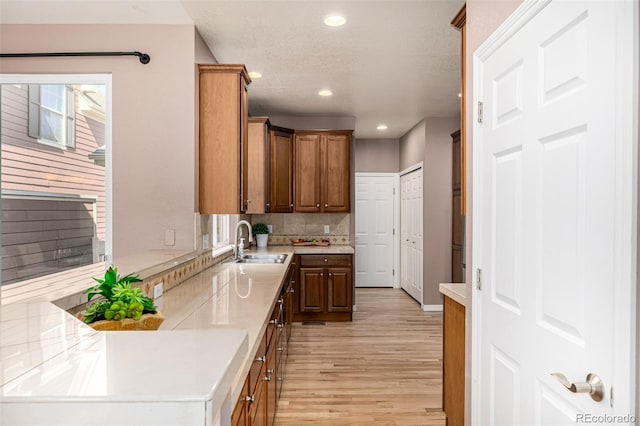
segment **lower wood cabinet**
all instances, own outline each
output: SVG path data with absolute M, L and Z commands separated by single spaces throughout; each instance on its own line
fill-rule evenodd
M 296 305 L 294 312 L 293 321 L 351 321 L 352 317 L 353 295 L 354 289 L 352 267 L 352 255 L 298 255 L 299 277 L 296 284 L 297 289 L 294 301 Z
M 259 341 L 259 346 L 232 415 L 231 426 L 269 426 L 274 424 L 275 416 L 284 378 L 284 369 L 287 357 L 289 336 L 287 332 L 292 314 L 288 312 L 287 304 L 291 306 L 291 301 L 296 265 L 292 262 L 283 281 L 280 294 L 266 328 L 265 332 Z
M 443 408 L 446 418 L 446 426 L 464 426 L 465 366 L 465 307 L 451 298 L 444 296 L 443 329 Z

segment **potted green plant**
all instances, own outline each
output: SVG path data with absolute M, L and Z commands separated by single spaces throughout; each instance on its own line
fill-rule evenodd
M 119 276 L 115 267 L 111 266 L 105 273 L 103 279 L 93 278 L 98 284 L 89 288 L 84 292 L 88 294 L 88 301 L 92 300 L 94 296 L 102 296 L 89 306 L 79 315 L 83 321 L 97 330 L 157 330 L 164 319 L 157 309 L 152 299 L 145 297 L 143 292 L 139 287 L 131 287 L 131 283 L 142 282 L 136 275 Z
M 263 223 L 257 223 L 252 226 L 252 230 L 253 234 L 256 238 L 258 248 L 262 248 L 267 246 L 269 230 L 267 225 Z

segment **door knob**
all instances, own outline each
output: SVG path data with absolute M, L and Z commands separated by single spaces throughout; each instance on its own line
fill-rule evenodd
M 589 373 L 586 378 L 586 382 L 570 383 L 564 375 L 560 373 L 552 373 L 551 375 L 555 378 L 568 390 L 573 393 L 588 393 L 594 401 L 599 402 L 603 400 L 604 394 L 604 384 L 597 374 Z

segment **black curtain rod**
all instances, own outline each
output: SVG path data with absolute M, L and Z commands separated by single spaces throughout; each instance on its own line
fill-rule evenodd
M 68 52 L 46 53 L 0 53 L 0 58 L 20 58 L 43 57 L 86 57 L 121 56 L 137 56 L 142 64 L 148 64 L 150 61 L 150 55 L 136 51 L 132 52 Z

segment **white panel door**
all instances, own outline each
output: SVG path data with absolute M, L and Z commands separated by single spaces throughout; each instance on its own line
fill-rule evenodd
M 481 290 L 474 290 L 474 378 L 474 425 L 573 425 L 586 422 L 586 415 L 629 415 L 633 413 L 632 346 L 632 304 L 635 299 L 632 280 L 635 272 L 635 227 L 633 144 L 631 118 L 624 128 L 625 116 L 633 111 L 630 95 L 626 104 L 616 85 L 631 82 L 631 41 L 622 39 L 638 12 L 630 13 L 631 2 L 551 1 L 525 4 L 515 13 L 522 15 L 511 31 L 502 32 L 476 53 L 476 99 L 483 102 L 482 124 L 476 124 L 474 135 L 474 248 L 475 280 L 480 279 Z M 596 373 L 604 382 L 604 401 L 596 402 L 588 394 L 573 394 L 550 375 L 557 372 L 565 374 L 570 382 L 584 382 L 587 373 Z M 612 409 L 610 389 L 613 385 L 615 396 Z
M 421 168 L 401 176 L 401 287 L 418 302 L 422 305 L 423 293 L 423 223 L 423 172 Z
M 394 249 L 394 175 L 380 175 L 356 174 L 355 242 L 356 280 L 356 287 L 393 287 Z

